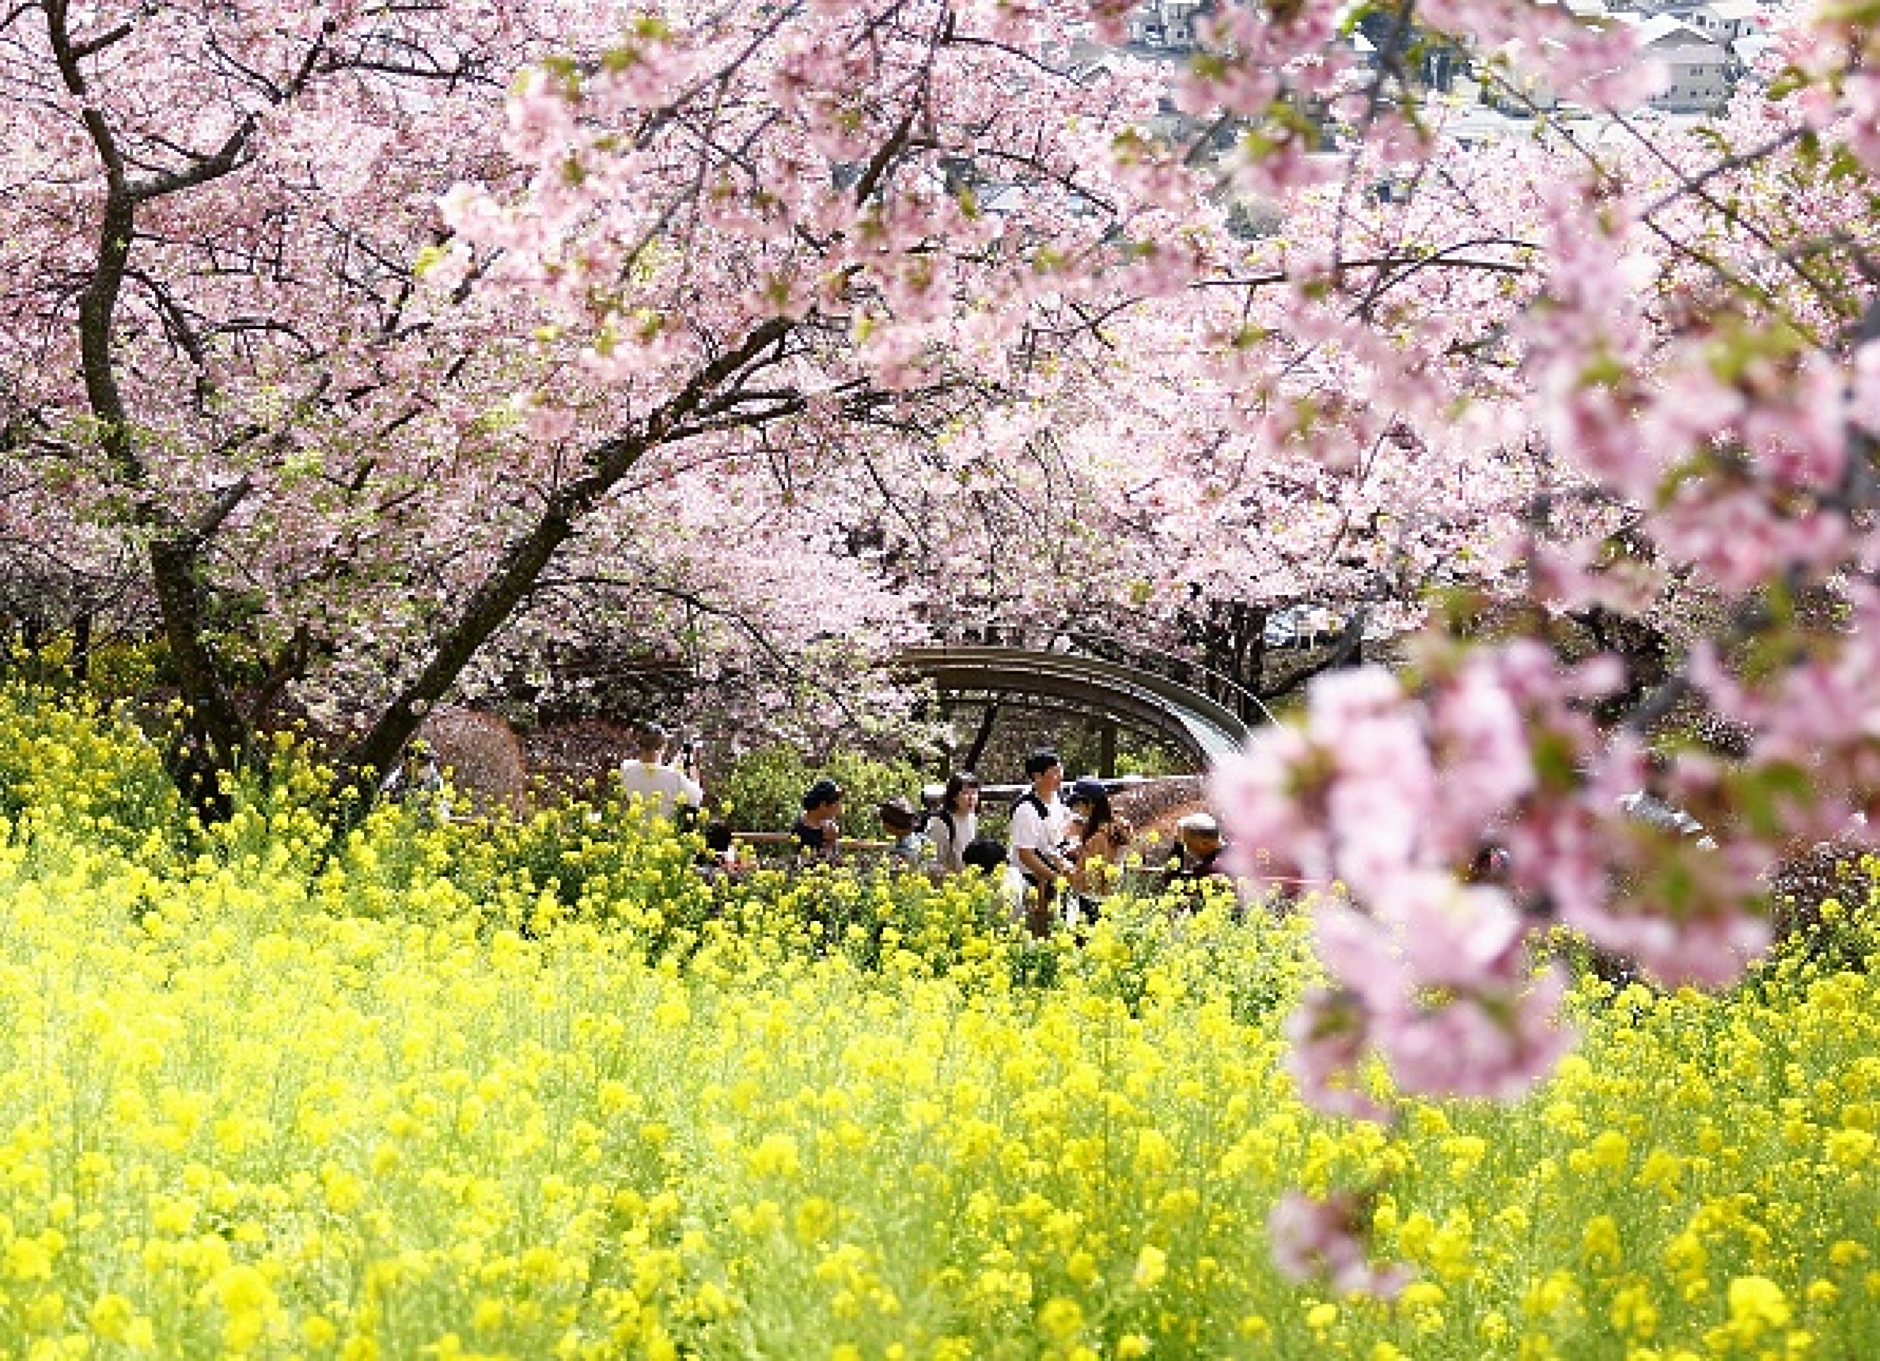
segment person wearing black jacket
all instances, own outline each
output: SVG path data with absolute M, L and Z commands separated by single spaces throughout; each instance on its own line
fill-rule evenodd
M 1191 813 L 1177 821 L 1178 851 L 1170 860 L 1175 863 L 1170 876 L 1171 884 L 1186 883 L 1197 884 L 1206 879 L 1230 879 L 1232 874 L 1223 860 L 1227 848 L 1215 818 L 1209 813 Z
M 832 860 L 839 854 L 839 820 L 845 791 L 834 780 L 826 778 L 817 781 L 806 791 L 802 801 L 803 812 L 791 829 L 791 833 L 798 843 L 802 858 Z

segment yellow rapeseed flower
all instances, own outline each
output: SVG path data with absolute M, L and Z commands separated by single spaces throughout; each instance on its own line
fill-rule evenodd
M 1060 1343 L 1067 1342 L 1076 1336 L 1084 1326 L 1084 1317 L 1080 1306 L 1072 1299 L 1055 1295 L 1041 1306 L 1037 1318 L 1038 1327 L 1046 1337 Z
M 105 1341 L 120 1342 L 125 1339 L 136 1316 L 136 1308 L 129 1299 L 118 1293 L 107 1293 L 98 1297 L 87 1312 L 87 1320 L 93 1333 Z
M 1792 1309 L 1780 1285 L 1766 1277 L 1753 1275 L 1732 1278 L 1726 1291 L 1730 1331 L 1746 1345 L 1753 1346 L 1769 1331 L 1787 1328 L 1792 1316 Z
M 1876 1145 L 1880 1141 L 1872 1131 L 1859 1128 L 1844 1128 L 1828 1132 L 1826 1139 L 1826 1151 L 1829 1161 L 1844 1169 L 1858 1169 L 1872 1160 Z
M 1582 1232 L 1581 1259 L 1588 1267 L 1610 1271 L 1615 1270 L 1620 1266 L 1623 1255 L 1619 1227 L 1611 1215 L 1600 1214 L 1588 1220 Z
M 1134 1283 L 1139 1289 L 1154 1290 L 1167 1276 L 1167 1255 L 1164 1250 L 1154 1245 L 1145 1244 L 1140 1250 L 1133 1274 Z

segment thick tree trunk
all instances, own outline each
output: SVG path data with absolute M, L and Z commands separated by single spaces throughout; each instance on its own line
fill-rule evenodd
M 427 713 L 446 695 L 471 659 L 531 592 L 545 567 L 582 520 L 650 451 L 667 442 L 704 401 L 760 355 L 785 339 L 795 323 L 775 316 L 757 323 L 746 336 L 692 376 L 685 386 L 647 419 L 641 431 L 605 440 L 591 450 L 585 463 L 593 470 L 555 490 L 530 530 L 511 544 L 495 568 L 482 580 L 454 621 L 435 641 L 428 662 L 394 697 L 344 762 L 362 798 L 368 803 L 377 789 L 377 776 L 390 768 Z
M 113 346 L 117 306 L 130 265 L 138 207 L 228 176 L 244 162 L 257 121 L 253 112 L 242 117 L 215 152 L 189 156 L 178 169 L 132 177 L 139 167 L 128 161 L 105 114 L 92 99 L 83 62 L 98 46 L 74 40 L 67 5 L 45 6 L 48 35 L 65 89 L 80 107 L 83 124 L 106 180 L 95 265 L 79 298 L 80 362 L 88 403 L 97 422 L 101 447 L 120 484 L 132 493 L 134 522 L 147 536 L 147 557 L 185 708 L 184 723 L 170 766 L 172 775 L 204 816 L 220 816 L 226 809 L 219 787 L 219 772 L 236 768 L 249 750 L 249 729 L 230 697 L 203 635 L 202 545 L 246 490 L 245 481 L 218 505 L 200 529 L 192 528 L 165 506 L 151 488 L 118 379 Z M 325 39 L 316 39 L 298 73 L 276 94 L 281 101 L 293 97 L 314 74 Z
M 97 268 L 80 301 L 81 364 L 89 403 L 99 423 L 102 448 L 121 481 L 137 494 L 135 520 L 149 533 L 147 557 L 184 709 L 183 730 L 168 763 L 172 777 L 202 816 L 213 819 L 226 815 L 226 803 L 219 788 L 219 772 L 237 769 L 249 748 L 248 733 L 204 640 L 202 599 L 196 538 L 147 495 L 147 473 L 136 451 L 131 425 L 117 381 L 112 344 L 113 317 L 126 269 L 135 225 L 135 200 L 115 174 L 102 219 Z
M 203 592 L 199 579 L 196 546 L 185 537 L 179 536 L 153 538 L 147 550 L 171 662 L 185 707 L 184 724 L 189 738 L 218 771 L 234 771 L 244 763 L 251 748 L 249 725 L 240 713 L 223 680 L 219 666 L 205 642 Z
M 378 776 L 389 770 L 426 715 L 448 691 L 479 648 L 501 627 L 532 588 L 557 548 L 572 535 L 580 507 L 568 503 L 579 498 L 557 497 L 527 535 L 512 544 L 495 570 L 480 585 L 453 624 L 437 641 L 429 661 L 384 709 L 364 737 L 349 754 L 346 764 L 363 793 L 376 789 Z

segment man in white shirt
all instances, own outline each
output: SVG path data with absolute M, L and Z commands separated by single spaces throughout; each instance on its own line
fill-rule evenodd
M 1069 813 L 1055 798 L 1063 779 L 1063 768 L 1055 751 L 1044 750 L 1032 753 L 1024 767 L 1032 789 L 1015 803 L 1011 819 L 1009 863 L 1023 879 L 1027 926 L 1036 937 L 1049 934 L 1052 909 L 1060 883 L 1067 879 L 1073 866 L 1060 847 Z
M 668 737 L 665 729 L 658 724 L 649 722 L 636 727 L 634 738 L 638 755 L 622 762 L 620 770 L 622 792 L 630 802 L 637 795 L 645 816 L 670 818 L 681 804 L 694 809 L 702 804 L 703 788 L 683 770 L 664 763 L 663 759 Z

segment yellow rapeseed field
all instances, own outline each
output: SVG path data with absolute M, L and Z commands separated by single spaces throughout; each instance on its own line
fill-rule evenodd
M 29 1357 L 1290 1358 L 1872 1357 L 1879 1354 L 1880 997 L 1857 952 L 1835 968 L 1790 957 L 1727 998 L 1584 986 L 1582 1054 L 1520 1108 L 1407 1104 L 1392 1132 L 1308 1116 L 1278 1069 L 1280 1020 L 1309 975 L 1301 918 L 1125 904 L 1084 944 L 1027 945 L 975 890 L 848 873 L 710 887 L 691 873 L 688 848 L 608 807 L 559 809 L 518 825 L 429 827 L 393 807 L 336 836 L 320 778 L 282 745 L 272 782 L 243 785 L 231 823 L 203 830 L 180 812 L 150 746 L 112 718 L 16 691 L 0 707 L 0 1355 Z M 1416 1265 L 1417 1280 L 1393 1303 L 1343 1298 L 1285 1283 L 1269 1265 L 1263 1220 L 1277 1195 L 1289 1185 L 1367 1188 L 1382 1249 Z M 1866 905 L 1839 926 L 1859 941 Z

